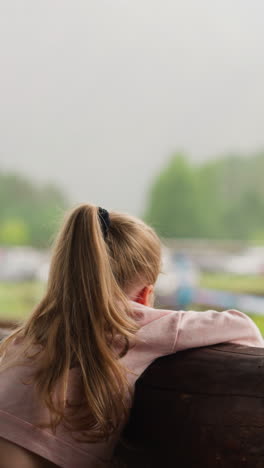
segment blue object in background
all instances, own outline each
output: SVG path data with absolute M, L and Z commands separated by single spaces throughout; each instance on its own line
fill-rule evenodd
M 198 276 L 197 271 L 192 261 L 188 257 L 188 256 L 182 253 L 177 253 L 172 255 L 172 261 L 178 277 L 177 288 L 175 292 L 175 303 L 177 304 L 177 308 L 182 309 L 186 309 L 193 301 L 195 297 L 196 293 Z

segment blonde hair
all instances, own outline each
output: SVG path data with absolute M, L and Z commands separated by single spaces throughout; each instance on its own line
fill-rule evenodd
M 131 309 L 128 294 L 135 285 L 142 286 L 155 283 L 160 270 L 160 242 L 154 231 L 142 221 L 132 216 L 110 211 L 110 223 L 108 235 L 104 238 L 96 205 L 84 204 L 74 209 L 68 214 L 56 239 L 53 252 L 46 294 L 26 322 L 0 345 L 0 356 L 5 354 L 9 344 L 16 338 L 20 338 L 23 354 L 33 359 L 32 349 L 38 344 L 38 350 L 34 355 L 34 362 L 37 366 L 33 377 L 39 397 L 50 410 L 51 418 L 50 427 L 54 430 L 61 421 L 72 431 L 77 431 L 88 441 L 97 441 L 107 439 L 118 427 L 121 421 L 127 414 L 127 396 L 128 386 L 125 371 L 118 358 L 125 354 L 132 342 L 138 326 Z M 79 401 L 67 401 L 69 372 L 72 367 L 79 368 L 81 396 Z M 117 353 L 115 343 L 119 343 L 121 354 Z

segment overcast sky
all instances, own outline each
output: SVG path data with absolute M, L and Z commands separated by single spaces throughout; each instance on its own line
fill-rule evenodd
M 16 169 L 40 181 L 56 181 L 68 192 L 73 202 L 93 201 L 107 208 L 125 210 L 138 214 L 142 213 L 149 184 L 174 150 L 183 150 L 190 155 L 193 161 L 199 161 L 229 151 L 253 152 L 264 147 L 264 0 L 50 0 L 0 0 L 0 169 Z

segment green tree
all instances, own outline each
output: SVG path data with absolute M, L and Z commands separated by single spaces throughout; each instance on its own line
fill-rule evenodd
M 258 233 L 264 232 L 264 186 L 263 182 L 264 166 L 264 153 L 259 153 L 250 157 L 244 157 L 237 155 L 228 155 L 224 157 L 207 161 L 199 166 L 191 166 L 183 155 L 175 155 L 164 168 L 154 181 L 151 188 L 145 217 L 147 221 L 153 225 L 161 235 L 169 237 L 194 237 L 251 240 Z
M 4 244 L 11 245 L 24 245 L 29 243 L 30 238 L 29 233 L 28 226 L 23 220 L 16 218 L 11 218 L 5 220 L 0 227 L 0 243 L 6 245 Z
M 56 229 L 62 213 L 67 208 L 68 203 L 63 193 L 55 186 L 51 184 L 39 186 L 26 178 L 16 173 L 0 173 L 0 225 L 6 234 L 0 240 L 2 244 L 16 243 L 15 238 L 20 239 L 20 243 L 25 243 L 39 247 L 47 247 L 50 243 L 53 234 Z M 14 225 L 14 220 L 19 220 L 20 227 Z M 24 229 L 24 234 L 21 233 Z
M 201 220 L 200 202 L 198 194 L 198 184 L 193 169 L 188 163 L 185 157 L 180 154 L 175 154 L 154 183 L 150 193 L 148 209 L 144 218 L 153 225 L 161 235 L 168 237 L 196 237 L 200 235 L 201 226 L 202 218 Z

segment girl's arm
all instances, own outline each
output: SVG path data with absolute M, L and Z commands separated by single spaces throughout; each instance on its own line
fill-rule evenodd
M 258 328 L 252 320 L 245 314 L 236 310 L 229 310 L 221 312 L 210 310 L 204 312 L 186 311 L 178 311 L 158 310 L 151 308 L 140 306 L 140 309 L 143 314 L 142 322 L 142 326 L 137 335 L 139 339 L 138 345 L 142 352 L 144 348 L 148 356 L 151 354 L 157 357 L 162 355 L 169 354 L 185 349 L 212 345 L 217 343 L 230 342 L 248 346 L 264 347 L 264 341 Z
M 180 319 L 176 325 L 177 329 L 175 339 L 172 346 L 172 352 L 189 348 L 205 346 L 216 344 L 222 342 L 230 342 L 248 346 L 264 347 L 264 341 L 258 328 L 252 320 L 248 316 L 241 312 L 236 310 L 230 310 L 219 312 L 211 310 L 204 312 L 197 312 L 193 311 L 187 312 L 179 311 Z M 173 315 L 171 317 L 172 324 L 174 320 Z

